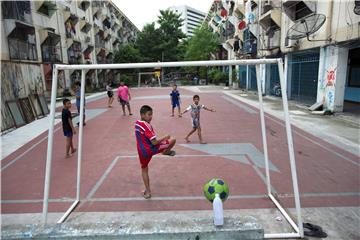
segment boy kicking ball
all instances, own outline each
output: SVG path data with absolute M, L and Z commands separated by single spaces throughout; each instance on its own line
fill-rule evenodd
M 198 95 L 194 95 L 193 97 L 193 101 L 194 103 L 190 105 L 189 106 L 183 113 L 183 114 L 189 111 L 191 111 L 192 124 L 192 128 L 193 128 L 185 138 L 185 139 L 187 143 L 190 142 L 189 137 L 197 130 L 200 143 L 203 144 L 207 144 L 203 140 L 201 132 L 200 119 L 200 110 L 203 109 L 207 110 L 208 111 L 215 112 L 215 110 L 213 109 L 211 109 L 199 104 L 200 98 Z
M 142 176 L 145 187 L 145 191 L 143 193 L 143 198 L 147 199 L 151 198 L 150 182 L 148 172 L 148 165 L 153 156 L 159 153 L 166 155 L 173 156 L 175 155 L 175 151 L 171 150 L 174 147 L 176 140 L 167 135 L 158 139 L 153 128 L 150 123 L 152 119 L 153 112 L 151 106 L 143 105 L 140 110 L 141 120 L 137 120 L 135 124 L 135 133 L 137 144 L 137 148 L 141 166 L 142 172 Z

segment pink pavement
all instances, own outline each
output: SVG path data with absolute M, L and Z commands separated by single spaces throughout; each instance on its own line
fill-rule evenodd
M 230 196 L 236 196 L 224 204 L 225 209 L 258 208 L 267 208 L 274 207 L 269 200 L 263 197 L 266 193 L 266 187 L 263 180 L 251 165 L 227 159 L 220 156 L 206 156 L 206 153 L 191 149 L 179 144 L 185 144 L 184 136 L 191 130 L 190 115 L 185 115 L 181 118 L 171 117 L 170 98 L 162 97 L 169 95 L 171 89 L 147 89 L 131 89 L 133 116 L 122 116 L 121 107 L 115 102 L 113 108 L 107 108 L 107 98 L 103 98 L 87 104 L 86 109 L 107 109 L 104 113 L 88 121 L 84 131 L 84 138 L 81 183 L 81 204 L 75 211 L 155 211 L 178 210 L 208 210 L 212 207 L 202 196 L 202 188 L 205 182 L 214 177 L 223 178 L 230 186 Z M 293 134 L 299 186 L 302 196 L 301 200 L 303 207 L 359 206 L 359 176 L 360 158 L 293 126 Z M 1 201 L 2 213 L 30 213 L 42 211 L 47 141 L 47 132 L 39 136 L 0 162 L 2 167 L 15 160 L 15 162 L 1 172 Z M 216 109 L 215 113 L 202 111 L 201 118 L 204 139 L 210 144 L 221 143 L 251 143 L 262 152 L 262 146 L 259 113 L 252 114 L 224 99 L 223 94 L 219 93 L 200 93 L 200 103 Z M 143 186 L 134 133 L 134 123 L 139 117 L 139 108 L 145 104 L 152 106 L 154 110 L 152 123 L 157 135 L 169 134 L 177 139 L 176 151 L 178 156 L 174 157 L 156 156 L 150 163 L 150 177 L 153 199 L 147 200 L 140 198 Z M 76 194 L 77 156 L 65 160 L 64 155 L 65 142 L 60 123 L 55 127 L 54 144 L 50 198 L 54 200 L 48 205 L 51 212 L 66 211 Z M 283 122 L 267 114 L 266 125 L 270 160 L 280 171 L 271 171 L 271 181 L 283 203 L 288 207 L 293 207 L 292 185 L 285 130 Z M 192 102 L 192 98 L 182 98 L 182 109 Z M 191 96 L 195 93 L 180 88 L 180 93 L 184 96 Z M 199 143 L 196 132 L 191 138 L 192 143 Z M 264 175 L 265 169 L 259 168 L 260 172 Z M 151 95 L 153 98 L 137 98 Z M 103 175 L 110 167 L 109 174 Z

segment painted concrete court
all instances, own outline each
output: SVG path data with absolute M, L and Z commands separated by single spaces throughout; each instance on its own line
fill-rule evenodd
M 119 105 L 115 104 L 115 108 L 106 108 L 106 97 L 87 104 L 88 121 L 84 131 L 84 148 L 81 181 L 81 203 L 76 212 L 129 211 L 210 210 L 211 206 L 202 195 L 202 186 L 208 180 L 214 177 L 221 177 L 230 185 L 230 198 L 224 205 L 225 209 L 264 208 L 275 208 L 265 196 L 264 174 L 260 122 L 258 110 L 221 93 L 200 93 L 201 103 L 216 109 L 215 113 L 203 111 L 201 121 L 204 137 L 208 144 L 199 146 L 197 136 L 193 135 L 189 144 L 185 144 L 184 137 L 191 127 L 190 116 L 170 118 L 169 89 L 146 88 L 132 90 L 133 99 L 131 102 L 134 116 L 122 116 Z M 360 158 L 295 127 L 293 127 L 294 144 L 302 207 L 315 207 L 359 206 L 359 176 Z M 13 213 L 38 213 L 42 211 L 43 188 L 46 156 L 47 133 L 43 133 L 1 161 L 2 189 L 1 202 L 2 214 Z M 154 117 L 152 123 L 158 135 L 169 134 L 177 138 L 176 157 L 156 156 L 150 164 L 150 177 L 153 194 L 152 200 L 145 200 L 140 196 L 143 188 L 136 148 L 133 125 L 138 117 L 138 110 L 144 103 L 154 107 Z M 76 192 L 76 157 L 64 159 L 64 139 L 60 125 L 55 126 L 54 149 L 50 195 L 49 212 L 65 212 L 74 200 Z M 282 121 L 266 114 L 272 188 L 287 207 L 293 207 L 292 188 L 284 125 Z M 180 88 L 183 108 L 189 104 L 194 93 Z

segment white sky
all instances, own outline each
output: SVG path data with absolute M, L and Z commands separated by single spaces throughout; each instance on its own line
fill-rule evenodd
M 168 7 L 173 6 L 186 5 L 201 11 L 207 13 L 213 0 L 112 0 L 127 17 L 141 30 L 146 23 L 150 23 L 156 21 L 159 14 L 159 10 L 167 9 Z

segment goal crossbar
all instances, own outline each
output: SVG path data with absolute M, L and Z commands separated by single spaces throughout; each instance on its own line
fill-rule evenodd
M 47 225 L 48 205 L 51 175 L 51 166 L 52 160 L 55 119 L 56 98 L 58 79 L 58 70 L 81 70 L 81 81 L 80 112 L 79 116 L 80 120 L 79 125 L 77 165 L 77 179 L 76 200 L 57 223 L 63 223 L 80 202 L 80 185 L 83 133 L 84 112 L 85 92 L 85 70 L 94 69 L 123 69 L 146 68 L 186 67 L 197 66 L 223 66 L 246 65 L 255 65 L 257 76 L 257 88 L 259 100 L 260 117 L 266 174 L 267 195 L 291 226 L 295 232 L 273 233 L 265 233 L 264 238 L 302 238 L 304 235 L 302 221 L 300 200 L 297 176 L 292 133 L 288 107 L 288 101 L 286 91 L 286 83 L 284 73 L 283 62 L 281 58 L 274 59 L 258 59 L 236 60 L 195 61 L 170 62 L 134 63 L 108 64 L 76 65 L 61 65 L 57 64 L 53 66 L 50 114 L 50 123 L 48 135 L 47 156 L 46 163 L 44 187 L 43 214 L 43 224 Z M 296 215 L 296 220 L 294 221 L 272 194 L 271 188 L 267 140 L 266 136 L 265 117 L 261 87 L 260 68 L 260 64 L 277 64 L 279 72 L 283 106 L 284 112 L 284 119 L 286 131 L 292 183 L 294 195 Z

